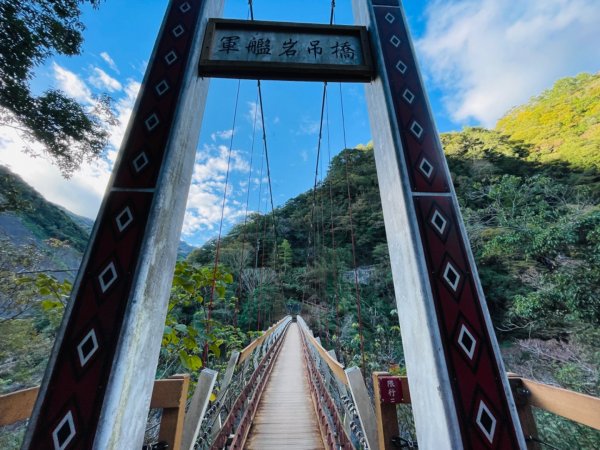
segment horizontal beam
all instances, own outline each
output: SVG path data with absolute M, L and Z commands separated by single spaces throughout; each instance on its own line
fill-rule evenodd
M 33 387 L 8 394 L 0 396 L 0 426 L 6 426 L 29 418 L 33 409 L 39 391 L 39 387 Z
M 529 393 L 528 401 L 531 406 L 535 407 L 565 418 L 572 421 L 600 430 L 600 398 L 557 387 L 544 384 L 509 373 L 509 379 L 514 380 L 521 380 L 523 389 L 524 387 Z M 411 403 L 409 387 L 407 376 L 400 377 L 403 396 L 402 403 Z
M 542 384 L 528 379 L 522 378 L 523 385 L 530 393 L 529 401 L 532 406 L 539 408 L 581 424 L 600 430 L 600 398 L 594 397 L 553 386 Z
M 6 426 L 30 418 L 34 404 L 39 392 L 39 386 L 37 386 L 0 396 L 0 426 Z M 170 378 L 155 381 L 151 401 L 151 408 L 161 409 L 168 408 L 177 408 L 179 404 L 179 394 L 185 381 L 182 379 Z

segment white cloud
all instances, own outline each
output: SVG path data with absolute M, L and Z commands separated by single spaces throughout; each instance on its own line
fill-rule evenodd
M 64 179 L 58 169 L 45 156 L 33 157 L 22 152 L 23 142 L 15 130 L 5 127 L 0 127 L 0 164 L 5 165 L 18 174 L 48 200 L 65 207 L 75 213 L 91 218 L 95 218 L 110 176 L 117 152 L 127 126 L 140 85 L 137 81 L 129 80 L 124 90 L 124 95 L 117 99 L 115 106 L 117 123 L 109 128 L 110 136 L 109 147 L 103 157 L 94 161 L 84 163 L 78 171 L 68 180 Z M 91 104 L 93 100 L 90 88 L 75 74 L 54 63 L 53 68 L 60 88 L 70 95 L 81 101 Z M 40 145 L 33 143 L 33 149 L 42 154 Z
M 114 72 L 119 73 L 120 73 L 116 64 L 110 55 L 106 52 L 102 52 L 101 54 L 100 52 L 100 56 Z
M 58 83 L 58 87 L 68 95 L 79 101 L 90 104 L 93 102 L 91 91 L 84 81 L 76 74 L 62 67 L 55 62 L 54 61 L 52 67 L 53 67 L 55 79 Z
M 193 176 L 187 203 L 187 209 L 183 229 L 183 235 L 190 236 L 198 233 L 214 231 L 219 225 L 221 218 L 221 210 L 223 206 L 223 196 L 227 174 L 229 151 L 227 147 L 222 145 L 204 145 L 202 149 L 197 153 Z M 245 195 L 245 190 L 243 185 L 234 182 L 235 175 L 249 172 L 250 168 L 248 163 L 240 152 L 232 149 L 226 200 L 223 216 L 225 224 L 232 224 L 243 216 L 246 208 L 234 197 Z
M 2 138 L 0 142 L 0 164 L 7 166 L 14 172 L 18 174 L 48 200 L 65 207 L 74 213 L 92 218 L 96 217 L 97 211 L 107 183 L 109 179 L 112 163 L 107 159 L 100 159 L 90 163 L 84 163 L 81 168 L 68 181 L 63 178 L 58 168 L 53 165 L 44 157 L 32 157 L 22 152 L 23 143 L 14 130 L 4 127 L 0 131 Z
M 247 102 L 248 111 L 245 116 L 249 123 L 253 125 L 256 124 L 256 130 L 262 129 L 262 120 L 260 106 L 257 102 Z
M 600 49 L 598 42 L 598 24 L 600 20 L 600 2 L 593 0 L 531 0 L 520 2 L 489 0 L 433 0 L 426 9 L 426 29 L 423 36 L 417 42 L 418 54 L 424 58 L 425 75 L 444 93 L 444 102 L 453 121 L 463 123 L 473 120 L 489 127 L 494 126 L 497 119 L 513 106 L 520 104 L 549 87 L 560 77 L 571 76 L 583 71 L 595 72 L 599 69 Z
M 217 131 L 211 134 L 211 137 L 212 141 L 216 141 L 218 139 L 225 140 L 230 139 L 233 135 L 235 130 L 231 129 L 229 130 Z
M 120 82 L 110 76 L 100 68 L 94 66 L 93 71 L 93 75 L 88 78 L 88 81 L 95 87 L 99 89 L 105 89 L 109 92 L 114 92 L 122 90 L 122 86 Z

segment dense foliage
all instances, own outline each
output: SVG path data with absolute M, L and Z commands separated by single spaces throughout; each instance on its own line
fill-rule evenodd
M 501 119 L 497 130 L 471 128 L 441 136 L 486 297 L 508 369 L 526 376 L 594 395 L 600 394 L 600 203 L 600 176 L 595 158 L 600 152 L 596 139 L 598 106 L 600 102 L 599 75 L 585 75 L 559 81 L 555 87 Z M 243 347 L 259 331 L 289 311 L 300 311 L 327 348 L 333 348 L 346 365 L 364 365 L 367 371 L 380 369 L 403 372 L 404 362 L 372 145 L 344 150 L 332 159 L 327 176 L 312 190 L 290 200 L 271 215 L 251 215 L 245 223 L 237 225 L 219 244 L 219 264 L 215 267 L 217 244 L 214 240 L 194 251 L 176 267 L 157 376 L 163 377 L 179 371 L 197 372 L 202 366 L 223 367 L 230 350 Z M 25 315 L 0 324 L 0 333 L 12 333 L 10 342 L 0 344 L 0 389 L 11 389 L 38 381 L 44 356 L 40 348 L 48 348 L 70 286 L 45 275 L 21 281 L 14 297 L 35 289 L 43 298 L 38 309 L 29 305 Z M 536 411 L 542 438 L 562 448 L 597 448 L 600 442 L 597 432 Z M 544 151 L 546 142 L 538 128 L 555 135 L 552 159 Z M 14 279 L 13 266 L 0 264 L 0 276 L 7 280 Z M 21 360 L 16 352 L 26 352 L 30 341 L 37 349 Z M 4 204 L 12 200 L 9 183 Z M 575 143 L 588 154 L 573 151 Z M 564 104 L 574 108 L 558 114 Z M 35 261 L 35 255 L 28 255 L 23 261 Z
M 24 143 L 24 150 L 35 155 L 39 153 L 37 144 L 42 146 L 42 152 L 50 156 L 65 176 L 70 175 L 85 159 L 98 156 L 107 144 L 109 135 L 103 124 L 103 118 L 111 118 L 109 97 L 99 97 L 94 108 L 83 106 L 60 91 L 52 89 L 37 95 L 31 91 L 30 84 L 35 68 L 41 65 L 52 55 L 77 55 L 81 50 L 83 25 L 80 20 L 82 4 L 89 4 L 97 8 L 101 0 L 3 0 L 0 5 L 0 125 L 8 126 L 16 130 Z
M 597 100 L 600 96 L 600 74 L 591 74 L 583 73 L 575 77 L 561 79 L 553 87 L 534 98 L 528 103 L 513 109 L 498 122 L 497 129 L 515 141 L 522 141 L 532 147 L 531 159 L 546 162 L 559 161 L 568 163 L 572 168 L 600 170 L 600 104 Z

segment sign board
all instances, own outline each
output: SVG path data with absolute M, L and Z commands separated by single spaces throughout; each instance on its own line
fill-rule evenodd
M 397 404 L 402 403 L 403 399 L 401 380 L 399 377 L 391 376 L 383 376 L 378 378 L 379 387 L 380 393 L 381 403 L 392 404 Z
M 200 76 L 235 78 L 270 79 L 308 81 L 351 81 L 368 82 L 374 78 L 374 72 L 366 27 L 236 20 L 210 19 L 207 28 L 204 40 L 199 69 Z

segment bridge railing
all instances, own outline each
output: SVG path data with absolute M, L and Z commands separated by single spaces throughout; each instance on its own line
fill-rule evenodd
M 512 390 L 523 431 L 527 442 L 528 450 L 542 450 L 542 446 L 532 408 L 538 408 L 583 425 L 600 430 L 600 398 L 594 397 L 553 386 L 547 385 L 509 373 L 509 382 Z M 380 450 L 393 449 L 401 445 L 409 446 L 411 443 L 402 442 L 398 427 L 397 404 L 411 404 L 408 377 L 393 376 L 384 372 L 373 372 L 374 400 L 377 422 L 379 446 Z
M 175 375 L 169 378 L 155 381 L 151 399 L 150 408 L 162 410 L 157 437 L 158 442 L 162 443 L 163 448 L 176 449 L 180 448 L 183 431 L 184 419 L 186 403 L 189 386 L 189 375 Z M 10 426 L 29 419 L 31 415 L 39 390 L 39 386 L 0 396 L 0 428 Z
M 378 449 L 376 434 L 376 422 L 374 418 L 374 412 L 362 374 L 356 366 L 346 369 L 339 363 L 333 350 L 327 351 L 322 345 L 319 338 L 315 338 L 313 334 L 301 316 L 296 316 L 302 335 L 302 341 L 309 374 L 311 393 L 315 402 L 320 421 L 323 426 L 328 448 L 339 448 Z
M 280 349 L 289 324 L 292 320 L 291 316 L 286 316 L 267 330 L 241 351 L 232 353 L 222 381 L 218 387 L 217 398 L 203 411 L 199 408 L 200 413 L 194 416 L 189 414 L 185 421 L 189 424 L 184 431 L 184 445 L 181 450 L 221 448 L 227 447 L 230 449 L 241 448 L 246 438 L 262 392 Z M 207 378 L 205 384 L 214 383 L 214 378 Z M 209 396 L 213 389 L 208 388 L 204 390 Z
M 150 428 L 154 429 L 150 440 L 155 443 L 143 447 L 149 449 L 157 449 L 190 450 L 194 449 L 223 448 L 227 444 L 229 448 L 240 448 L 248 430 L 261 393 L 282 343 L 282 337 L 293 318 L 286 316 L 267 330 L 242 350 L 233 352 L 222 380 L 217 384 L 218 373 L 211 369 L 202 369 L 192 398 L 188 400 L 190 375 L 175 375 L 167 379 L 155 381 L 150 406 L 151 410 L 161 410 L 157 416 L 157 423 Z M 0 429 L 29 419 L 40 387 L 35 387 L 0 396 Z M 216 400 L 210 401 L 216 386 L 217 390 Z

